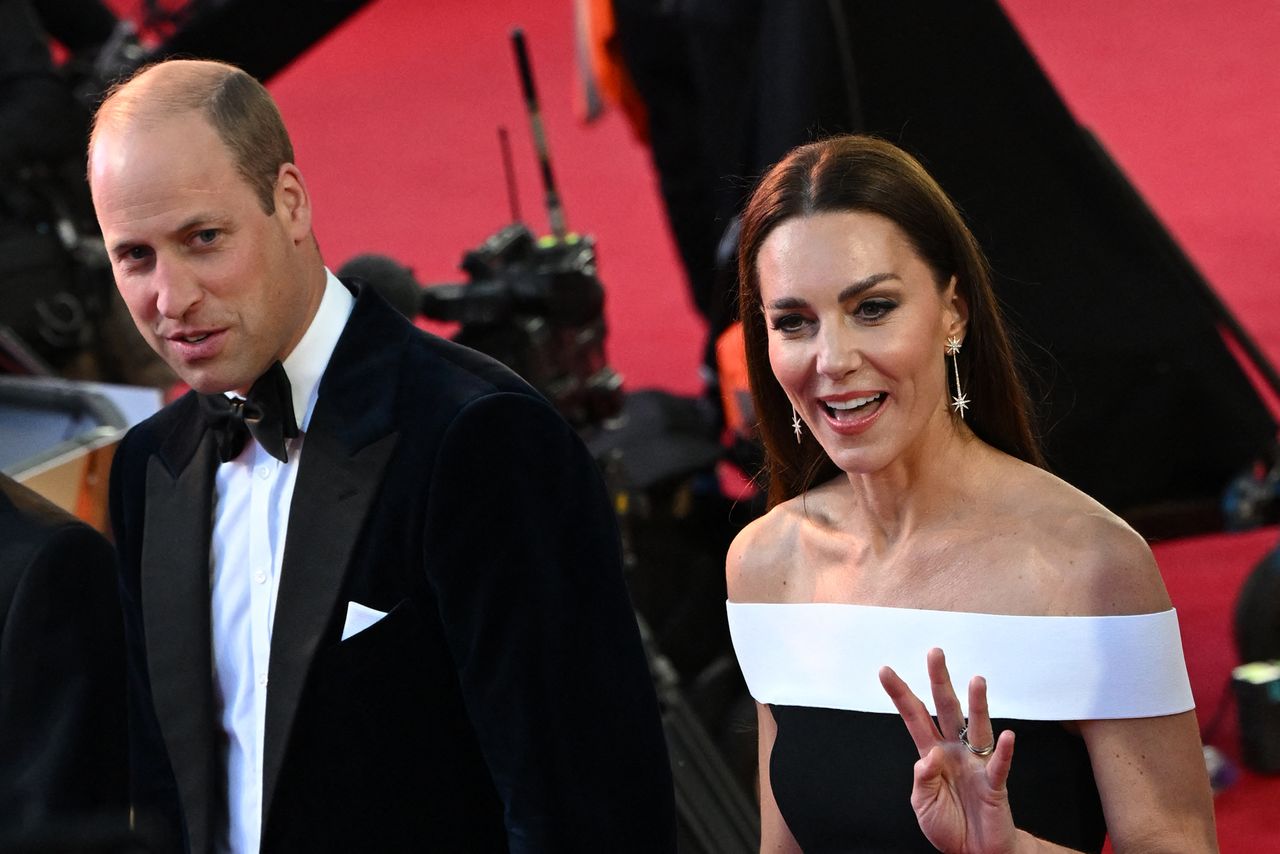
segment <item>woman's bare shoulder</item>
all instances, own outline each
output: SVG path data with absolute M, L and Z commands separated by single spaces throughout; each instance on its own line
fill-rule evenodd
M 1104 509 L 1093 513 L 1083 513 L 1069 518 L 1063 526 L 1062 538 L 1077 557 L 1079 568 L 1080 607 L 1093 615 L 1152 613 L 1169 609 L 1171 603 L 1150 547 L 1136 531 L 1116 515 Z
M 784 602 L 789 577 L 791 573 L 804 519 L 799 503 L 802 499 L 796 498 L 778 505 L 743 528 L 730 545 L 726 560 L 726 580 L 729 599 L 738 602 Z
M 1025 473 L 1024 485 L 1014 502 L 1028 525 L 1027 534 L 1034 538 L 1045 559 L 1056 566 L 1064 583 L 1058 598 L 1065 611 L 1101 615 L 1150 613 L 1169 609 L 1170 602 L 1153 555 L 1145 539 L 1120 517 L 1086 494 L 1048 472 L 1034 469 Z

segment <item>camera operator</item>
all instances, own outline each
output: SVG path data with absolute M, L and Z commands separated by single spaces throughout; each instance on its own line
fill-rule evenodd
M 159 386 L 171 384 L 173 376 L 141 341 L 111 285 L 109 266 L 98 235 L 83 171 L 83 153 L 87 138 L 89 108 L 111 77 L 141 57 L 131 25 L 119 21 L 100 0 L 0 0 L 0 331 L 6 332 L 0 357 L 0 370 L 28 373 L 58 373 L 75 378 L 108 380 Z M 52 36 L 70 53 L 62 68 L 55 67 L 47 40 Z
M 23 170 L 37 164 L 53 168 L 78 156 L 83 149 L 89 114 L 76 101 L 70 88 L 55 70 L 35 6 L 28 0 L 0 0 L 0 170 L 6 185 Z M 6 208 L 4 216 L 12 216 L 18 212 Z M 71 31 L 83 39 L 86 30 Z M 4 199 L 11 207 L 15 200 Z

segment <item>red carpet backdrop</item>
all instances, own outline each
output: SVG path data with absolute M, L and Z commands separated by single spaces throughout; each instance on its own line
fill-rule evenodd
M 526 29 L 544 104 L 544 115 L 570 227 L 596 235 L 611 327 L 609 353 L 632 389 L 653 385 L 688 394 L 699 390 L 696 368 L 703 333 L 686 295 L 645 152 L 616 113 L 588 128 L 575 116 L 572 8 L 568 0 L 545 3 L 377 0 L 271 83 L 295 137 L 299 162 L 316 201 L 319 240 L 332 268 L 359 252 L 383 252 L 413 266 L 422 282 L 457 280 L 460 255 L 509 220 L 497 136 L 499 124 L 511 132 L 525 219 L 539 232 L 547 227 L 507 34 L 514 24 Z M 1280 273 L 1280 64 L 1273 58 L 1280 41 L 1280 7 L 1269 0 L 1171 0 L 1159 4 L 1080 0 L 1068 3 L 1004 0 L 1005 8 L 1080 121 L 1092 129 L 1274 364 L 1280 361 L 1280 314 L 1275 285 Z M 1216 712 L 1234 659 L 1230 620 L 1237 589 L 1253 565 L 1277 543 L 1276 529 L 1158 543 L 1155 549 L 1179 614 L 1202 725 Z M 1220 840 L 1225 852 L 1280 851 L 1280 824 L 1272 818 L 1280 793 L 1280 779 L 1247 775 L 1217 797 Z M 1238 753 L 1233 708 L 1212 740 L 1232 757 Z

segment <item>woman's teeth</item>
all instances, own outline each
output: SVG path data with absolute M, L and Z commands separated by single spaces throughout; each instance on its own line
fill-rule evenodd
M 839 420 L 862 414 L 859 410 L 871 404 L 878 403 L 884 396 L 884 392 L 871 395 L 840 401 L 828 401 L 823 403 L 833 417 Z
M 207 338 L 208 333 L 196 336 L 188 336 L 183 338 L 184 341 L 188 343 L 197 343 Z

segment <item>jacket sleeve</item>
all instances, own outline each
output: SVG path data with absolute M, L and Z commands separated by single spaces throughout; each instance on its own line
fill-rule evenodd
M 87 526 L 70 522 L 51 531 L 23 569 L 4 626 L 0 646 L 0 824 L 12 827 L 71 817 L 112 816 L 123 825 L 127 800 L 124 665 L 124 644 L 115 587 L 114 556 L 109 543 Z
M 511 852 L 666 852 L 675 850 L 674 797 L 657 703 L 622 574 L 617 526 L 597 468 L 576 434 L 545 401 L 525 394 L 501 393 L 480 398 L 460 411 L 441 444 L 429 497 L 424 542 L 426 562 L 468 710 L 504 808 Z

